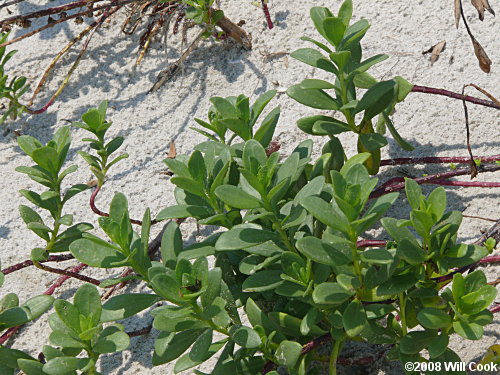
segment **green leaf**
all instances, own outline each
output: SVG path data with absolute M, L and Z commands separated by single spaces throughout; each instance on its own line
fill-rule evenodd
M 301 40 L 310 42 L 314 44 L 329 54 L 330 53 L 333 51 L 324 44 L 311 38 L 304 36 L 300 38 Z
M 296 337 L 301 337 L 302 335 L 300 329 L 302 320 L 286 313 L 278 312 L 268 312 L 269 319 L 279 326 L 284 334 Z M 310 336 L 316 337 L 324 334 L 327 332 L 322 329 L 316 325 L 311 327 Z
M 399 346 L 401 353 L 408 354 L 416 354 L 429 346 L 435 339 L 437 335 L 437 331 L 413 331 L 402 337 L 401 341 Z
M 90 358 L 63 357 L 57 357 L 49 361 L 43 366 L 43 370 L 46 374 L 51 375 L 66 375 L 75 373 L 76 370 L 80 370 L 86 367 L 90 363 Z
M 36 163 L 41 167 L 48 171 L 55 177 L 59 171 L 61 166 L 59 163 L 59 156 L 57 152 L 54 148 L 48 146 L 44 146 L 37 149 L 33 151 L 31 156 Z
M 260 142 L 263 147 L 267 148 L 272 140 L 280 115 L 280 107 L 277 107 L 270 112 L 264 119 L 260 127 L 255 133 L 253 138 L 259 142 Z
M 205 196 L 205 192 L 202 184 L 198 182 L 191 178 L 179 176 L 181 177 L 172 177 L 170 181 L 178 187 L 186 191 L 195 195 L 203 197 Z
M 384 54 L 380 54 L 371 57 L 365 60 L 358 65 L 356 67 L 353 72 L 350 73 L 350 76 L 352 76 L 365 72 L 371 67 L 374 65 L 379 63 L 389 58 L 389 56 Z
M 319 109 L 328 110 L 339 110 L 339 105 L 336 99 L 333 98 L 328 94 L 322 90 L 318 89 L 304 89 L 299 85 L 295 85 L 290 87 L 287 91 L 288 96 L 300 103 L 310 107 Z
M 159 274 L 154 276 L 151 281 L 153 288 L 155 292 L 169 301 L 175 303 L 182 303 L 186 302 L 180 297 L 180 287 L 176 281 L 171 277 L 164 274 Z
M 388 251 L 384 249 L 370 249 L 364 251 L 360 253 L 360 259 L 366 263 L 375 264 L 392 264 L 394 261 L 393 255 Z
M 436 337 L 428 347 L 428 349 L 429 355 L 431 359 L 434 359 L 442 355 L 446 350 L 448 346 L 449 342 L 449 337 L 447 334 L 443 333 L 440 336 Z
M 459 307 L 460 311 L 470 315 L 478 313 L 483 310 L 487 308 L 492 304 L 496 297 L 497 291 L 495 287 L 491 285 L 485 285 L 479 289 L 475 292 L 469 293 L 461 297 L 459 301 L 455 301 Z
M 360 334 L 365 328 L 368 324 L 367 317 L 364 309 L 362 303 L 358 300 L 354 300 L 349 303 L 345 310 L 343 314 L 343 325 L 348 336 L 350 337 L 354 337 Z
M 388 144 L 387 139 L 383 136 L 379 134 L 375 133 L 366 133 L 368 134 L 362 133 L 364 134 L 359 134 L 359 138 L 361 143 L 367 151 L 374 151 L 379 149 L 387 145 Z
M 193 179 L 197 181 L 203 185 L 207 176 L 207 170 L 203 156 L 200 151 L 195 150 L 191 156 L 188 163 L 188 168 Z
M 138 313 L 150 307 L 158 300 L 158 296 L 151 294 L 144 294 L 135 293 L 131 294 L 126 294 L 115 296 L 106 301 L 102 307 L 102 313 L 100 319 L 101 322 L 107 322 L 125 319 Z
M 104 353 L 113 353 L 125 350 L 130 344 L 130 339 L 128 334 L 124 332 L 122 327 L 116 325 L 112 325 L 105 328 L 100 334 L 98 338 L 96 343 L 93 345 L 92 350 L 97 353 L 103 354 Z
M 174 269 L 179 253 L 183 250 L 182 236 L 178 225 L 175 221 L 171 221 L 173 222 L 168 223 L 165 229 L 164 233 L 162 237 L 160 250 L 161 254 L 162 261 L 165 266 L 169 268 Z
M 367 91 L 359 102 L 355 112 L 358 113 L 365 110 L 364 117 L 365 120 L 369 120 L 376 116 L 388 107 L 393 100 L 395 95 L 395 81 L 384 81 L 376 84 L 371 87 Z
M 111 268 L 119 266 L 126 259 L 124 255 L 118 251 L 115 247 L 103 241 L 97 242 L 95 239 L 83 238 L 72 242 L 69 249 L 74 256 L 81 262 L 93 267 L 106 268 Z
M 301 354 L 302 347 L 300 343 L 292 341 L 285 340 L 280 343 L 275 353 L 276 363 L 279 365 L 284 366 L 289 369 L 291 369 L 295 366 L 299 359 Z
M 43 365 L 41 362 L 34 360 L 24 359 L 20 358 L 22 359 L 18 359 L 17 363 L 21 371 L 22 371 L 27 375 L 46 375 L 46 374 L 43 370 Z M 1 367 L 0 370 L 1 372 Z
M 75 294 L 74 299 L 74 304 L 75 306 L 83 316 L 90 318 L 91 316 L 94 327 L 99 322 L 101 315 L 102 308 L 101 303 L 101 298 L 99 293 L 97 289 L 94 285 L 88 284 L 84 284 L 79 288 Z
M 417 318 L 419 322 L 424 328 L 431 329 L 443 329 L 448 327 L 451 323 L 451 318 L 448 314 L 441 310 L 436 308 L 426 307 L 421 310 L 417 313 Z
M 307 236 L 297 241 L 296 246 L 298 250 L 308 258 L 318 263 L 333 266 L 339 266 L 351 263 L 351 258 L 346 256 L 344 252 L 335 248 L 335 244 L 330 244 L 315 237 L 311 236 Z M 337 246 L 344 247 L 347 245 L 339 243 Z
M 47 311 L 51 307 L 54 300 L 53 296 L 44 295 L 41 295 L 30 298 L 26 302 L 20 306 L 27 309 L 30 320 L 33 320 L 37 318 Z
M 284 282 L 283 281 L 280 276 L 282 272 L 278 270 L 265 270 L 256 273 L 246 278 L 242 285 L 243 291 L 248 292 L 261 292 L 274 289 Z
M 80 323 L 80 313 L 78 309 L 73 305 L 67 301 L 63 300 L 57 300 L 54 304 L 55 310 L 61 320 L 71 329 L 76 332 L 81 332 Z
M 370 25 L 366 19 L 362 19 L 349 26 L 346 30 L 344 34 L 344 38 L 342 40 L 339 45 L 338 50 L 345 50 L 353 48 L 363 37 L 369 29 Z
M 410 264 L 415 265 L 421 264 L 426 258 L 426 254 L 422 248 L 413 242 L 406 239 L 403 239 L 398 245 L 396 255 Z
M 190 357 L 190 353 L 185 354 L 176 361 L 174 369 L 174 373 L 178 373 L 187 370 L 200 364 L 211 358 L 214 355 L 222 349 L 222 347 L 226 344 L 227 340 L 224 340 L 211 344 L 207 353 L 203 359 L 199 361 L 193 361 Z M 197 370 L 193 370 L 195 374 L 198 374 Z M 199 372 L 202 374 L 204 373 Z
M 276 332 L 275 336 L 275 340 L 280 341 L 285 339 L 284 335 L 280 331 L 278 325 L 268 318 L 268 317 L 257 305 L 251 298 L 248 298 L 245 307 L 245 311 L 247 315 L 248 319 L 252 326 L 261 326 L 269 336 L 273 331 Z
M 203 206 L 183 205 L 177 205 L 173 206 L 167 207 L 159 212 L 155 220 L 161 220 L 191 217 L 201 219 L 209 217 L 213 215 L 213 210 L 208 207 Z
M 326 282 L 322 283 L 315 287 L 312 296 L 315 303 L 323 305 L 340 305 L 351 297 L 355 292 L 347 290 L 337 283 L 331 282 Z
M 326 202 L 319 197 L 311 196 L 304 199 L 300 204 L 313 215 L 317 219 L 323 223 L 334 229 L 341 231 L 347 234 L 350 234 L 351 228 L 348 220 L 344 213 L 337 208 Z
M 344 35 L 347 26 L 342 19 L 335 17 L 328 17 L 323 19 L 323 29 L 325 34 L 323 35 L 333 46 L 338 46 Z
M 340 121 L 332 117 L 320 115 L 305 117 L 298 120 L 297 125 L 302 131 L 308 134 L 315 135 L 327 135 L 326 130 L 319 128 L 316 130 L 321 130 L 324 134 L 317 134 L 313 129 L 313 127 L 316 123 L 321 122 L 337 123 L 341 123 Z
M 17 137 L 17 141 L 19 146 L 27 155 L 31 157 L 34 151 L 39 148 L 43 147 L 43 144 L 35 138 L 31 136 L 25 135 L 21 135 L 23 136 Z
M 351 131 L 350 127 L 347 124 L 337 120 L 329 120 L 327 121 L 316 121 L 312 127 L 312 131 L 313 135 L 335 135 L 350 131 Z
M 253 104 L 251 108 L 251 112 L 249 124 L 249 127 L 252 128 L 255 124 L 258 118 L 262 112 L 269 102 L 273 99 L 277 92 L 276 90 L 270 90 L 259 96 Z
M 211 344 L 212 344 L 213 335 L 213 331 L 210 327 L 201 333 L 193 345 L 191 349 L 189 354 L 189 358 L 193 361 L 198 362 L 202 362 L 207 355 Z
M 313 22 L 315 27 L 320 34 L 326 39 L 328 39 L 324 28 L 324 20 L 328 17 L 332 17 L 333 15 L 329 9 L 325 7 L 312 7 L 310 10 L 310 16 Z
M 262 343 L 261 339 L 257 332 L 249 327 L 239 325 L 235 325 L 230 328 L 229 332 L 233 341 L 238 345 L 244 348 L 255 348 L 259 347 Z
M 422 196 L 422 190 L 419 184 L 414 180 L 409 178 L 405 178 L 405 190 L 408 201 L 408 202 L 413 209 L 413 210 L 417 210 L 420 208 L 420 204 Z
M 481 339 L 484 333 L 484 330 L 482 326 L 476 323 L 470 323 L 463 320 L 453 321 L 453 328 L 455 332 L 464 338 L 470 340 L 477 340 Z
M 383 117 L 388 128 L 395 141 L 406 151 L 410 151 L 414 150 L 414 147 L 403 139 L 394 126 L 394 125 L 392 121 L 385 111 L 383 112 L 382 113 Z
M 346 26 L 348 26 L 350 22 L 352 16 L 353 8 L 352 0 L 344 0 L 339 10 L 338 17 L 343 21 Z
M 445 261 L 448 267 L 448 268 L 465 266 L 474 263 L 490 254 L 487 249 L 481 246 L 473 245 L 462 244 L 458 244 L 448 249 L 445 253 Z
M 239 116 L 237 109 L 226 99 L 219 97 L 213 97 L 209 99 L 219 113 L 225 118 L 233 118 L 235 119 L 239 117 L 238 114 Z
M 398 76 L 397 76 L 393 79 L 396 81 L 397 85 L 397 93 L 398 91 L 397 98 L 397 102 L 399 102 L 403 101 L 406 97 L 412 90 L 414 86 L 413 84 L 412 84 L 402 77 Z
M 227 204 L 233 207 L 241 209 L 252 209 L 261 207 L 261 201 L 257 198 L 247 193 L 239 188 L 235 186 L 229 185 L 221 185 L 215 189 L 216 196 Z
M 410 288 L 415 285 L 418 280 L 416 276 L 412 273 L 405 274 L 396 276 L 392 276 L 389 280 L 383 283 L 378 287 L 377 292 L 377 296 L 391 295 L 395 295 L 400 293 Z
M 263 229 L 259 225 L 253 224 L 241 224 L 233 227 L 228 231 L 223 233 L 216 242 L 215 247 L 217 251 L 237 250 L 244 249 L 272 240 L 277 241 L 279 238 L 277 234 L 268 230 Z

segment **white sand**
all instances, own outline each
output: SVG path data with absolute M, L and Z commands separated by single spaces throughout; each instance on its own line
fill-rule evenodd
M 167 66 L 161 43 L 155 43 L 142 65 L 136 68 L 138 34 L 128 37 L 120 32 L 121 19 L 114 19 L 111 26 L 101 29 L 94 38 L 88 54 L 58 101 L 43 115 L 23 118 L 14 127 L 47 142 L 57 128 L 79 119 L 86 110 L 97 106 L 103 98 L 110 101 L 109 117 L 114 123 L 109 134 L 127 137 L 122 151 L 129 153 L 130 158 L 113 168 L 108 181 L 98 199 L 98 206 L 106 210 L 115 191 L 121 191 L 128 196 L 132 217 L 140 217 L 147 206 L 155 213 L 173 202 L 172 187 L 166 175 L 160 175 L 170 140 L 174 139 L 178 153 L 188 153 L 204 138 L 188 128 L 195 125 L 193 117 L 205 118 L 211 96 L 247 95 L 254 99 L 264 91 L 275 88 L 282 93 L 291 85 L 305 78 L 326 77 L 323 73 L 285 56 L 266 61 L 263 54 L 284 51 L 290 52 L 307 44 L 298 39 L 303 35 L 317 37 L 307 13 L 312 5 L 326 5 L 336 9 L 339 1 L 304 0 L 299 2 L 271 0 L 271 12 L 277 27 L 267 30 L 262 12 L 248 0 L 224 1 L 222 6 L 232 20 L 246 19 L 245 29 L 253 34 L 254 49 L 246 52 L 233 43 L 206 42 L 189 58 L 182 76 L 178 76 L 156 93 L 146 95 L 160 71 Z M 384 52 L 392 57 L 371 71 L 377 78 L 385 78 L 400 75 L 414 83 L 460 91 L 463 84 L 473 82 L 500 97 L 500 44 L 498 23 L 488 14 L 482 24 L 468 1 L 464 2 L 470 25 L 494 62 L 492 73 L 487 75 L 479 70 L 463 25 L 456 31 L 453 18 L 453 3 L 449 1 L 359 1 L 355 2 L 355 19 L 367 18 L 373 25 L 363 43 L 365 57 Z M 391 140 L 383 155 L 394 157 L 443 156 L 466 156 L 463 110 L 461 101 L 421 94 L 412 94 L 398 108 L 393 120 L 401 134 L 417 147 L 413 152 L 404 152 Z M 21 153 L 12 134 L 0 139 L 0 177 L 3 187 L 0 202 L 2 217 L 0 224 L 0 257 L 4 267 L 29 258 L 30 250 L 42 244 L 25 226 L 18 214 L 18 205 L 27 203 L 18 193 L 19 188 L 39 188 L 26 177 L 15 172 L 14 167 L 31 164 L 29 158 Z M 10 64 L 11 73 L 26 75 L 34 84 L 57 51 L 84 27 L 72 24 L 53 28 L 14 46 L 19 51 Z M 173 374 L 173 364 L 152 368 L 150 363 L 156 332 L 147 336 L 133 339 L 131 348 L 123 353 L 103 357 L 101 364 L 103 374 Z M 499 189 L 448 188 L 450 209 L 465 210 L 466 214 L 496 218 L 500 217 Z M 477 155 L 498 154 L 500 149 L 500 129 L 497 111 L 470 105 L 470 113 L 473 151 Z M 270 105 L 282 105 L 282 115 L 276 133 L 284 154 L 306 136 L 296 128 L 295 121 L 305 115 L 319 112 L 300 105 L 281 93 Z M 27 268 L 8 277 L 1 293 L 16 292 L 24 299 L 43 292 L 55 276 Z M 498 315 L 478 343 L 455 338 L 452 346 L 465 361 L 476 360 L 490 346 L 500 340 Z M 13 347 L 25 349 L 36 355 L 47 341 L 49 330 L 44 317 L 15 336 Z M 87 135 L 76 129 L 69 162 L 79 165 L 79 171 L 67 179 L 67 183 L 87 182 L 91 176 L 84 161 L 74 153 L 88 148 L 80 139 Z M 96 223 L 96 218 L 88 207 L 88 192 L 73 199 L 66 212 L 75 214 L 75 220 Z M 72 50 L 38 100 L 37 107 L 41 106 L 61 81 L 78 50 Z M 473 241 L 489 223 L 465 218 L 460 234 L 463 241 Z M 443 39 L 449 42 L 439 61 L 432 66 L 421 52 Z M 399 366 L 383 362 L 359 373 L 402 373 Z M 124 322 L 129 331 L 147 326 L 152 320 L 147 314 Z M 398 167 L 382 173 L 382 178 L 393 177 L 404 171 L 416 175 L 424 172 L 414 167 Z M 69 298 L 80 283 L 70 280 L 56 293 L 56 297 Z M 189 221 L 184 227 L 185 239 L 191 242 L 196 238 L 195 225 Z M 168 56 L 170 62 L 179 56 L 177 38 L 172 37 Z M 402 217 L 409 211 L 402 198 L 390 214 Z M 39 9 L 38 1 L 26 1 L 18 7 L 24 11 Z M 119 274 L 116 269 L 108 272 L 91 270 L 84 273 L 97 277 Z M 496 279 L 499 266 L 485 268 L 490 280 Z M 478 180 L 500 181 L 499 175 L 481 175 Z M 354 139 L 347 135 L 344 139 L 354 153 Z M 352 355 L 362 357 L 367 353 L 357 347 Z M 66 1 L 57 0 L 49 3 L 58 6 Z M 212 361 L 202 367 L 210 372 Z M 21 35 L 22 31 L 15 30 L 13 36 Z M 317 149 L 323 143 L 318 138 Z

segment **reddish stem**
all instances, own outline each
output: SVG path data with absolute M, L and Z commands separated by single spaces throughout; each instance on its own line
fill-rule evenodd
M 80 273 L 60 269 L 51 267 L 38 263 L 37 267 L 45 271 L 53 273 L 70 277 L 75 278 L 84 282 L 93 284 L 97 286 L 100 285 L 100 281 L 96 279 L 83 275 L 78 274 Z
M 490 309 L 490 312 L 494 314 L 495 313 L 496 313 L 500 312 L 500 304 L 496 304 L 493 308 Z
M 96 207 L 95 202 L 96 197 L 100 190 L 100 186 L 98 184 L 97 186 L 91 195 L 90 200 L 90 206 L 93 212 L 100 216 L 109 217 L 108 213 L 102 211 Z M 130 222 L 133 224 L 142 225 L 142 220 L 130 219 Z M 155 220 L 151 220 L 151 221 L 150 225 L 154 225 L 160 222 L 160 221 Z
M 467 168 L 459 169 L 450 172 L 446 172 L 427 176 L 413 179 L 419 184 L 436 184 L 441 185 L 464 186 L 493 187 L 499 187 L 498 183 L 492 182 L 472 182 L 446 181 L 446 179 L 453 177 L 465 175 L 470 175 L 471 171 L 471 167 Z M 405 185 L 404 181 L 390 185 L 384 184 L 384 185 L 371 193 L 370 197 L 371 199 L 379 197 L 389 193 L 404 189 Z M 477 169 L 481 172 L 492 172 L 500 170 L 500 166 L 494 165 L 492 166 L 481 166 Z
M 146 327 L 135 331 L 129 332 L 126 333 L 130 336 L 128 337 L 135 337 L 144 335 L 150 333 L 152 329 L 152 325 L 150 325 Z
M 29 260 L 26 260 L 26 261 L 13 265 L 2 270 L 0 271 L 5 275 L 6 275 L 22 269 L 31 266 L 33 266 L 33 261 Z M 71 254 L 63 254 L 65 255 L 53 256 L 49 256 L 47 260 L 43 261 L 39 262 L 41 263 L 52 262 L 60 262 L 72 259 L 75 257 Z
M 274 27 L 270 14 L 266 0 L 261 0 L 262 5 L 264 13 L 267 23 L 269 29 L 271 29 Z
M 496 263 L 500 262 L 500 256 L 488 256 L 490 257 L 486 257 L 480 260 L 479 259 L 479 263 L 484 264 L 492 263 Z
M 52 286 L 43 293 L 45 295 L 52 295 L 58 287 L 60 287 L 64 282 L 70 278 L 70 276 L 64 275 L 56 280 Z M 23 326 L 15 326 L 17 327 L 12 327 L 7 330 L 0 338 L 0 345 L 2 345 L 19 330 Z M 76 273 L 81 271 L 88 266 L 85 264 L 81 263 L 73 268 L 69 272 Z
M 448 90 L 429 87 L 424 86 L 414 85 L 412 89 L 412 92 L 424 93 L 429 94 L 439 95 L 461 100 L 464 100 L 471 103 L 488 107 L 498 109 L 500 108 L 495 102 L 474 97 L 453 92 Z
M 421 158 L 398 158 L 392 159 L 382 160 L 380 166 L 387 166 L 415 164 L 438 164 L 445 163 L 470 164 L 470 157 L 423 157 Z M 474 157 L 474 160 L 478 160 L 484 163 L 491 162 L 500 161 L 500 155 L 494 155 L 492 156 L 484 156 Z

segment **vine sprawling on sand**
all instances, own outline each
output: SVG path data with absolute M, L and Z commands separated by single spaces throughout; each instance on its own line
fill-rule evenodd
M 404 150 L 413 147 L 400 136 L 391 119 L 394 108 L 412 92 L 431 90 L 413 85 L 401 77 L 380 82 L 367 72 L 370 67 L 388 57 L 380 54 L 363 60 L 361 42 L 370 25 L 365 19 L 351 24 L 352 1 L 346 0 L 336 14 L 324 7 L 311 8 L 311 20 L 326 43 L 304 37 L 319 49 L 301 48 L 291 57 L 333 74 L 333 81 L 306 79 L 288 89 L 288 95 L 302 104 L 332 113 L 298 119 L 297 126 L 308 135 L 326 138 L 319 157 L 312 159 L 313 140 L 301 141 L 291 153 L 282 158 L 274 135 L 280 116 L 279 106 L 261 116 L 277 92 L 268 90 L 251 104 L 249 97 L 212 97 L 207 119 L 195 119 L 207 141 L 197 145 L 191 155 L 171 155 L 165 161 L 175 188 L 176 205 L 162 209 L 154 218 L 147 208 L 141 220 L 130 218 L 126 196 L 116 193 L 107 212 L 97 208 L 95 201 L 112 166 L 128 156 L 117 153 L 125 140 L 121 137 L 108 139 L 107 101 L 84 114 L 74 126 L 88 131 L 92 138 L 85 138 L 93 152 L 79 151 L 98 181 L 90 197 L 90 207 L 98 216 L 105 239 L 92 234 L 93 225 L 77 221 L 64 210 L 69 199 L 92 188 L 79 183 L 66 190 L 61 187 L 76 166 L 64 166 L 71 142 L 70 127 L 60 128 L 46 145 L 32 136 L 20 136 L 17 143 L 35 165 L 16 169 L 47 189 L 41 193 L 21 189 L 21 194 L 36 208 L 20 205 L 20 217 L 44 244 L 31 250 L 31 259 L 2 270 L 0 282 L 13 271 L 32 266 L 61 276 L 44 294 L 20 304 L 17 295 L 9 293 L 0 300 L 0 373 L 13 374 L 19 369 L 28 375 L 96 374 L 100 355 L 126 350 L 132 337 L 158 330 L 151 364 L 158 366 L 175 360 L 175 373 L 196 367 L 214 356 L 218 357 L 211 374 L 278 374 L 278 367 L 297 375 L 320 373 L 321 362 L 334 375 L 338 365 L 366 365 L 384 358 L 405 364 L 426 361 L 435 369 L 461 358 L 448 346 L 451 334 L 478 341 L 500 306 L 493 306 L 498 280 L 488 282 L 480 266 L 500 261 L 492 253 L 500 237 L 499 221 L 470 245 L 457 240 L 463 214 L 447 210 L 447 196 L 443 186 L 500 187 L 499 183 L 452 180 L 456 176 L 499 171 L 500 155 L 474 157 L 468 143 L 470 157 L 381 159 L 380 149 L 386 145 L 386 129 Z M 53 306 L 55 311 L 49 317 L 50 335 L 38 358 L 4 346 L 20 326 L 39 317 Z M 469 166 L 413 179 L 393 179 L 381 184 L 376 176 L 381 167 L 403 164 L 426 164 L 455 163 Z M 186 218 L 195 218 L 199 224 L 218 226 L 223 230 L 186 247 L 179 227 Z M 342 355 L 342 346 L 350 340 L 379 345 L 379 354 L 356 360 Z M 152 326 L 128 333 L 119 322 L 151 307 Z M 84 281 L 71 301 L 50 297 L 68 277 Z M 403 189 L 410 207 L 409 217 L 399 220 L 385 215 Z M 87 267 L 125 269 L 119 277 L 99 281 L 79 273 Z M 349 157 L 336 135 L 351 132 L 358 140 L 358 153 Z M 144 283 L 151 293 L 112 295 L 128 282 Z M 498 104 L 442 91 L 437 93 L 467 101 L 498 108 Z M 71 259 L 82 262 L 70 270 L 47 266 L 48 262 L 62 262 Z M 495 345 L 480 364 L 500 363 L 499 350 Z M 388 241 L 369 239 L 368 229 L 381 226 Z M 196 8 L 205 2 L 187 2 L 193 19 L 207 15 Z M 158 237 L 150 241 L 151 225 L 165 223 Z M 330 342 L 331 354 L 325 359 L 316 350 Z M 425 196 L 420 184 L 441 185 Z M 41 218 L 40 210 L 46 210 L 51 223 Z

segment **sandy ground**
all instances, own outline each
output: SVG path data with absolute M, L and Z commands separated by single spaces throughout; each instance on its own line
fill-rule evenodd
M 118 18 L 97 33 L 85 59 L 58 101 L 44 115 L 25 117 L 12 127 L 47 142 L 58 128 L 80 118 L 83 113 L 105 99 L 110 101 L 109 117 L 114 123 L 109 133 L 127 137 L 122 150 L 131 156 L 113 168 L 97 205 L 106 209 L 114 192 L 121 191 L 128 197 L 132 217 L 140 217 L 147 206 L 154 213 L 173 202 L 173 187 L 165 175 L 160 174 L 170 141 L 174 140 L 178 153 L 188 153 L 204 138 L 188 128 L 194 125 L 193 117 L 205 118 L 211 96 L 248 95 L 254 100 L 259 94 L 274 88 L 280 93 L 272 104 L 281 105 L 282 115 L 276 133 L 284 154 L 306 137 L 295 126 L 296 119 L 316 111 L 298 104 L 284 95 L 285 89 L 305 78 L 323 78 L 324 74 L 285 56 L 267 59 L 267 53 L 290 52 L 306 44 L 298 39 L 303 35 L 317 37 L 308 16 L 309 8 L 317 4 L 337 8 L 339 1 L 304 0 L 297 2 L 271 0 L 271 12 L 277 27 L 268 31 L 261 10 L 251 5 L 251 0 L 225 1 L 221 2 L 229 17 L 236 21 L 246 19 L 245 29 L 253 34 L 254 49 L 246 52 L 234 43 L 205 42 L 189 59 L 184 68 L 184 72 L 155 93 L 147 95 L 159 71 L 168 66 L 162 43 L 155 43 L 142 65 L 136 67 L 138 35 L 128 37 L 120 32 L 122 19 Z M 460 91 L 463 84 L 472 82 L 499 96 L 500 78 L 500 50 L 499 27 L 490 14 L 482 24 L 468 1 L 464 2 L 470 25 L 494 62 L 492 72 L 487 75 L 479 70 L 463 25 L 457 31 L 454 26 L 452 1 L 357 0 L 354 19 L 367 18 L 373 25 L 364 41 L 365 58 L 381 52 L 392 57 L 375 68 L 371 73 L 380 79 L 400 75 L 414 83 Z M 462 102 L 420 94 L 411 94 L 398 108 L 393 120 L 401 134 L 417 148 L 412 152 L 402 151 L 392 140 L 384 152 L 385 157 L 466 156 Z M 2 218 L 0 222 L 0 255 L 3 267 L 28 258 L 31 249 L 40 245 L 40 241 L 25 227 L 18 214 L 18 205 L 26 203 L 17 192 L 22 188 L 39 188 L 26 177 L 15 172 L 15 167 L 31 163 L 16 145 L 15 136 L 9 134 L 0 138 L 0 179 L 3 189 L 0 199 Z M 61 47 L 84 27 L 71 24 L 49 29 L 14 46 L 19 51 L 10 64 L 11 72 L 26 75 L 33 83 Z M 103 357 L 100 370 L 105 374 L 173 374 L 173 364 L 152 368 L 150 363 L 155 335 L 154 331 L 149 335 L 133 339 L 130 351 Z M 448 188 L 449 207 L 473 215 L 495 218 L 500 217 L 499 190 Z M 475 155 L 498 154 L 500 149 L 500 130 L 497 111 L 469 106 L 473 148 Z M 43 292 L 54 276 L 32 269 L 27 269 L 8 277 L 1 293 L 16 292 L 23 299 Z M 455 338 L 452 345 L 464 361 L 477 360 L 488 347 L 499 341 L 500 329 L 498 315 L 478 343 Z M 49 330 L 45 318 L 41 318 L 16 336 L 13 346 L 37 353 L 46 342 Z M 86 148 L 83 131 L 74 130 L 70 162 L 81 167 L 67 182 L 80 183 L 90 180 L 91 175 L 82 159 L 75 152 Z M 75 220 L 97 223 L 87 204 L 89 193 L 85 193 L 72 200 L 66 210 L 75 214 Z M 61 81 L 79 50 L 72 50 L 40 97 L 37 106 L 41 106 Z M 350 374 L 400 374 L 400 367 L 383 360 L 368 368 L 341 370 Z M 462 241 L 473 241 L 490 223 L 465 218 L 460 234 Z M 448 44 L 440 59 L 432 67 L 421 51 L 444 39 Z M 382 171 L 382 179 L 406 174 L 417 176 L 425 171 L 412 167 L 399 167 Z M 192 242 L 209 232 L 205 229 L 197 233 L 195 223 L 188 222 L 184 227 L 185 241 Z M 124 322 L 129 331 L 147 326 L 152 319 L 146 314 Z M 79 284 L 70 280 L 56 293 L 57 297 L 69 298 Z M 405 200 L 400 199 L 390 214 L 403 218 L 408 212 Z M 179 57 L 179 41 L 173 37 L 167 55 L 170 62 Z M 370 348 L 348 347 L 344 355 L 363 357 Z M 26 1 L 18 7 L 24 12 L 39 9 L 41 1 Z M 85 272 L 92 276 L 116 275 L 118 271 L 92 271 Z M 497 277 L 499 267 L 485 268 L 489 280 Z M 353 139 L 348 136 L 343 139 L 351 152 L 355 151 Z M 500 181 L 499 176 L 483 175 L 478 180 Z M 210 371 L 213 363 L 208 361 L 201 370 Z M 56 5 L 66 2 L 58 0 L 50 3 Z M 21 31 L 15 29 L 13 36 L 20 35 Z

